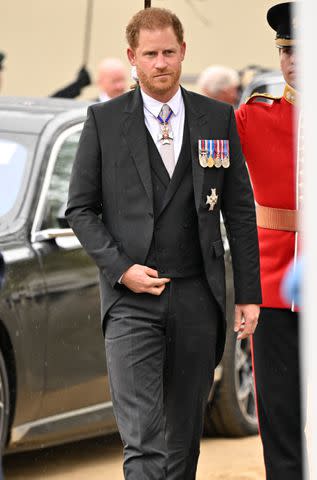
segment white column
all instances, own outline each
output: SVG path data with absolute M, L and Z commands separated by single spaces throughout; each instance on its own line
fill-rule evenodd
M 317 31 L 316 27 L 317 9 L 317 0 L 302 0 L 298 7 L 299 47 L 300 75 L 300 89 L 302 93 L 302 105 L 304 117 L 305 156 L 304 189 L 304 213 L 303 217 L 304 235 L 304 251 L 306 259 L 303 286 L 304 315 L 301 322 L 302 332 L 302 343 L 303 377 L 307 379 L 308 391 L 308 406 L 307 429 L 309 460 L 311 476 L 311 480 L 317 479 L 317 348 L 317 64 L 316 60 L 317 50 Z

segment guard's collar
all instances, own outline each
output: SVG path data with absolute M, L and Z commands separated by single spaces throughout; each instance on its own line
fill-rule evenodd
M 299 95 L 295 89 L 289 85 L 287 83 L 284 89 L 283 97 L 284 97 L 286 101 L 294 105 L 297 105 L 299 99 Z

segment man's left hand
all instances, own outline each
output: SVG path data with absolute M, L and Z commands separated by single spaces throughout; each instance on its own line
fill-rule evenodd
M 241 304 L 235 306 L 235 320 L 234 331 L 239 332 L 237 338 L 240 340 L 248 337 L 248 336 L 253 334 L 256 328 L 260 311 L 259 305 L 253 304 Z

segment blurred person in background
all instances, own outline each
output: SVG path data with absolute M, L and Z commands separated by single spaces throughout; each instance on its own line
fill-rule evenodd
M 202 94 L 220 101 L 226 102 L 234 106 L 239 102 L 239 91 L 240 81 L 238 72 L 231 68 L 220 65 L 215 65 L 207 68 L 201 73 L 197 81 L 197 84 Z
M 104 58 L 100 63 L 98 67 L 97 74 L 96 84 L 98 88 L 99 92 L 98 97 L 98 101 L 102 102 L 107 101 L 120 95 L 126 92 L 127 88 L 127 74 L 126 69 L 123 63 L 120 59 L 116 58 Z
M 3 63 L 5 59 L 5 55 L 4 53 L 0 51 L 0 89 L 1 91 L 2 81 L 2 72 L 4 68 Z
M 301 417 L 301 404 L 299 352 L 299 320 L 294 297 L 290 303 L 282 297 L 281 288 L 284 276 L 291 262 L 298 259 L 298 212 L 302 206 L 302 177 L 303 157 L 301 123 L 297 117 L 298 95 L 296 91 L 295 14 L 292 9 L 293 3 L 287 2 L 271 7 L 267 14 L 267 20 L 272 29 L 276 31 L 276 45 L 279 51 L 280 65 L 286 84 L 283 96 L 278 98 L 265 94 L 255 94 L 236 111 L 237 124 L 242 146 L 252 181 L 257 208 L 257 220 L 259 237 L 263 299 L 258 327 L 253 337 L 255 381 L 260 432 L 263 445 L 267 480 L 303 480 L 304 424 Z

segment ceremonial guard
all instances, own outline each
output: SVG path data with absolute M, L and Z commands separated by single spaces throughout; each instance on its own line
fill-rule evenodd
M 263 300 L 258 327 L 253 337 L 254 364 L 259 424 L 264 450 L 267 480 L 299 480 L 303 478 L 302 444 L 303 428 L 301 419 L 298 325 L 298 315 L 294 301 L 287 305 L 281 295 L 281 283 L 290 263 L 298 257 L 299 251 L 298 218 L 302 197 L 302 149 L 298 139 L 297 102 L 294 39 L 295 16 L 292 3 L 288 2 L 276 5 L 269 9 L 267 16 L 268 23 L 276 32 L 276 44 L 279 50 L 281 68 L 286 84 L 282 98 L 275 98 L 268 95 L 254 94 L 236 113 L 237 124 L 243 151 L 248 165 L 257 205 L 257 219 L 260 249 L 261 280 L 263 296 Z

